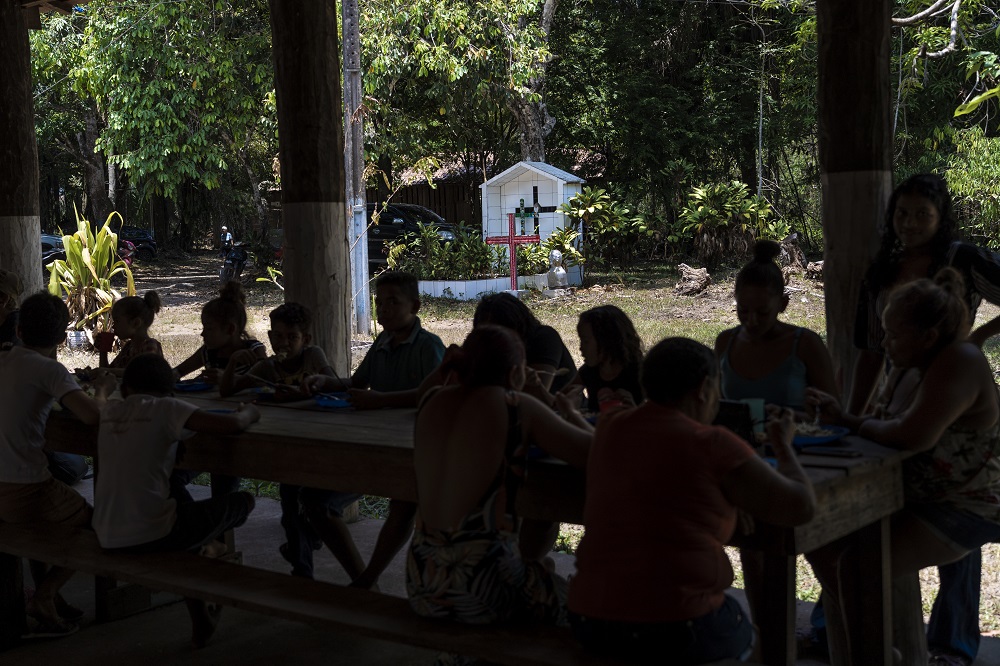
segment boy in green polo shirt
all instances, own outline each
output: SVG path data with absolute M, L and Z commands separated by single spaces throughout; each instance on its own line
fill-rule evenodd
M 350 380 L 320 375 L 311 376 L 304 381 L 304 387 L 311 392 L 349 390 L 352 403 L 358 408 L 415 407 L 416 391 L 422 381 L 440 365 L 445 349 L 439 337 L 422 329 L 417 313 L 421 304 L 416 277 L 408 273 L 391 271 L 381 274 L 376 281 L 376 317 L 383 329 Z M 366 567 L 338 510 L 344 505 L 342 493 L 335 493 L 336 502 L 324 502 L 321 497 L 303 494 L 302 503 L 310 522 L 352 579 L 352 586 L 371 588 L 412 534 L 416 509 L 415 503 L 391 499 L 386 521 L 380 533 L 370 561 Z

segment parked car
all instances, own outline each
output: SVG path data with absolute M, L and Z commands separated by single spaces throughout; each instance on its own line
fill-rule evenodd
M 41 234 L 41 238 L 42 270 L 43 278 L 47 280 L 48 276 L 47 265 L 58 259 L 65 260 L 66 257 L 62 237 L 57 235 L 49 234 Z
M 387 263 L 387 255 L 384 248 L 386 241 L 394 240 L 404 233 L 418 231 L 418 223 L 434 227 L 442 241 L 454 240 L 456 227 L 431 210 L 419 205 L 398 203 L 383 205 L 369 203 L 367 207 L 369 268 L 377 268 Z M 283 229 L 273 229 L 269 235 L 269 242 L 275 250 L 275 256 L 280 259 L 283 253 Z M 379 210 L 379 224 L 374 224 L 375 210 Z
M 148 230 L 124 224 L 118 232 L 119 239 L 131 242 L 135 247 L 135 258 L 143 262 L 155 260 L 157 252 L 157 245 L 152 235 Z
M 385 242 L 397 239 L 401 235 L 408 232 L 417 233 L 419 224 L 434 227 L 442 241 L 454 240 L 456 227 L 433 211 L 420 205 L 403 203 L 375 204 L 370 202 L 367 207 L 369 264 L 383 265 L 387 263 L 387 255 L 385 251 Z M 379 213 L 378 224 L 374 224 L 376 209 Z
M 46 266 L 57 259 L 66 260 L 66 255 L 62 236 L 42 233 L 40 237 L 42 260 L 43 276 L 47 276 Z M 138 252 L 135 244 L 130 241 L 119 236 L 118 251 L 119 258 L 125 262 L 127 266 L 131 267 Z

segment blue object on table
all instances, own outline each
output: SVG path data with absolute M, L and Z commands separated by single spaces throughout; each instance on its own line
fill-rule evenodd
M 347 399 L 348 393 L 326 393 L 324 394 L 317 394 L 314 399 L 317 406 L 329 409 L 348 409 L 353 407 L 352 403 Z
M 814 446 L 828 444 L 839 440 L 850 432 L 849 428 L 839 426 L 825 425 L 819 426 L 829 433 L 820 436 L 796 435 L 793 440 L 793 446 L 799 449 Z
M 213 389 L 214 385 L 202 380 L 197 379 L 193 380 L 180 381 L 176 383 L 174 388 L 178 391 L 189 392 L 209 391 Z
M 549 457 L 549 454 L 542 448 L 536 445 L 529 445 L 526 455 L 526 459 L 530 460 L 534 460 Z
M 228 414 L 237 412 L 237 409 L 228 409 L 221 408 L 217 409 L 209 409 L 203 410 L 209 413 Z

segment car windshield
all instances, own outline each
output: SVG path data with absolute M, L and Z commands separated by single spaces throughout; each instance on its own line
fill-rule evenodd
M 445 220 L 434 212 L 418 206 L 403 205 L 397 204 L 397 207 L 414 218 L 418 222 L 427 225 L 445 224 Z

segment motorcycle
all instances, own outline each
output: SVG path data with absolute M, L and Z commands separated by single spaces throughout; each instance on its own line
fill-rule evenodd
M 242 246 L 242 242 L 238 242 L 228 249 L 225 254 L 223 263 L 220 269 L 220 280 L 222 285 L 231 280 L 238 280 L 244 268 L 248 258 L 248 253 Z
M 136 251 L 136 247 L 131 241 L 125 240 L 121 240 L 119 245 L 118 256 L 131 270 L 134 260 L 134 256 Z

